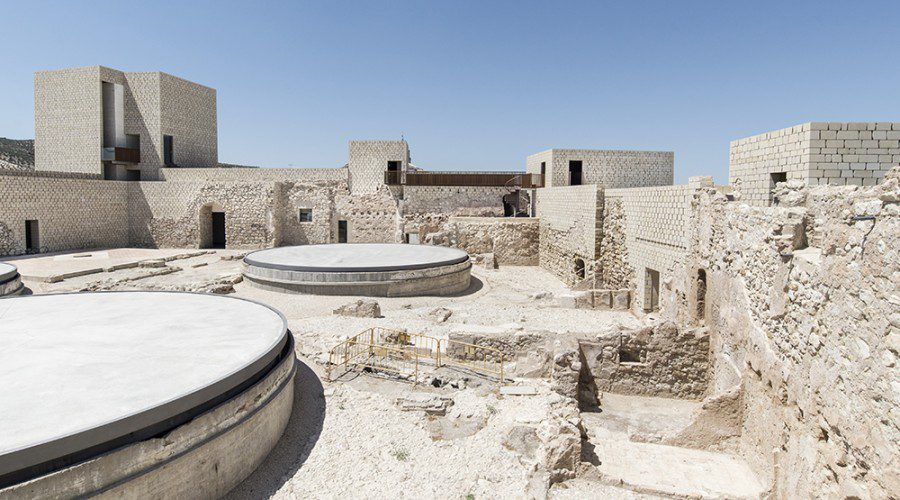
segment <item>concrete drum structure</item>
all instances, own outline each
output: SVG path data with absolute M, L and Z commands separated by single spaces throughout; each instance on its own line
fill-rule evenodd
M 23 289 L 21 278 L 16 267 L 11 264 L 0 262 L 0 297 L 17 294 Z
M 243 273 L 250 283 L 261 288 L 287 292 L 332 295 L 404 296 L 427 295 L 448 295 L 464 291 L 469 287 L 471 263 L 467 253 L 459 249 L 422 245 L 390 244 L 325 244 L 274 248 L 250 253 L 244 259 Z
M 0 327 L 0 399 L 10 411 L 0 413 L 0 496 L 80 496 L 107 492 L 127 496 L 203 494 L 213 496 L 224 494 L 257 466 L 280 436 L 292 409 L 294 354 L 284 317 L 272 308 L 250 301 L 209 295 L 166 292 L 124 292 L 32 296 L 3 300 Z M 222 447 L 244 450 L 220 460 Z M 218 461 L 213 469 L 203 464 L 211 458 Z

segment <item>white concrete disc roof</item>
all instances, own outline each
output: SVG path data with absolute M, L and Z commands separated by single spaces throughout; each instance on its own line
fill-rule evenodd
M 3 283 L 15 277 L 17 273 L 17 269 L 14 265 L 3 262 L 0 262 L 0 283 Z
M 245 257 L 245 263 L 258 267 L 297 271 L 328 272 L 372 272 L 422 269 L 450 265 L 466 261 L 468 257 L 467 253 L 459 249 L 429 245 L 403 244 L 324 244 L 281 247 L 252 252 Z
M 27 296 L 0 300 L 0 476 L 54 460 L 160 423 L 201 406 L 246 383 L 276 360 L 287 341 L 286 322 L 280 313 L 264 305 L 239 299 L 211 295 L 169 292 L 114 292 Z

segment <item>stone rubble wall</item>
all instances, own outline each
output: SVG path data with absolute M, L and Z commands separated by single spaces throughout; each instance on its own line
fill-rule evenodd
M 193 248 L 204 247 L 204 236 L 210 230 L 203 225 L 208 212 L 221 210 L 225 212 L 226 248 L 245 249 L 262 248 L 274 245 L 277 238 L 276 218 L 274 217 L 275 183 L 183 182 L 134 182 L 125 184 L 128 188 L 128 196 L 129 240 L 131 244 L 137 246 L 167 248 Z
M 714 189 L 701 190 L 695 201 L 688 248 L 690 257 L 673 280 L 666 317 L 708 326 L 713 365 L 709 373 L 712 398 L 734 387 L 742 388 L 743 417 L 739 450 L 776 496 L 886 498 L 900 490 L 900 454 L 896 453 L 900 435 L 894 415 L 898 406 L 897 358 L 900 332 L 900 170 L 888 172 L 882 185 L 872 187 L 840 186 L 803 187 L 803 182 L 789 184 L 779 191 L 780 206 L 759 209 L 730 199 Z M 698 268 L 706 272 L 705 298 L 698 309 Z
M 598 254 L 598 246 L 602 232 L 602 208 L 603 190 L 595 185 L 545 188 L 536 190 L 536 214 L 539 220 L 539 265 L 570 285 L 578 281 L 575 268 L 575 258 L 583 259 L 586 267 L 585 276 L 593 274 Z
M 457 214 L 476 212 L 486 216 L 504 216 L 503 196 L 511 192 L 510 188 L 505 187 L 461 186 L 403 186 L 404 214 L 426 214 L 430 213 Z
M 472 255 L 493 253 L 499 265 L 528 266 L 537 266 L 539 261 L 538 243 L 539 235 L 539 220 L 531 218 L 484 217 L 450 217 L 447 230 L 455 247 L 463 250 Z
M 39 251 L 46 252 L 81 249 L 128 246 L 128 222 L 127 187 L 126 183 L 106 182 L 97 180 L 44 176 L 7 175 L 3 172 L 0 176 L 0 255 L 15 255 L 25 253 L 25 220 L 38 220 Z
M 872 186 L 878 183 L 892 166 L 900 164 L 900 122 L 857 123 L 812 122 L 732 141 L 730 145 L 730 160 L 729 183 L 739 188 L 746 203 L 755 206 L 766 206 L 770 204 L 772 185 L 770 174 L 784 172 L 788 180 L 801 180 L 811 186 L 824 184 Z
M 690 399 L 700 399 L 705 395 L 708 385 L 709 357 L 709 337 L 705 329 L 679 329 L 672 321 L 636 330 L 610 332 L 599 335 L 596 341 L 582 341 L 580 347 L 598 390 L 621 394 Z

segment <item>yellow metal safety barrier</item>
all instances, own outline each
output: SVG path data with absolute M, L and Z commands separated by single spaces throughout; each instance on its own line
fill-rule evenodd
M 418 383 L 419 363 L 426 363 L 435 367 L 450 366 L 466 369 L 479 374 L 496 377 L 502 385 L 504 377 L 503 352 L 495 348 L 448 339 L 444 340 L 424 335 L 374 326 L 335 345 L 330 351 L 327 368 L 327 379 L 332 382 L 332 366 L 342 366 L 345 373 L 350 370 L 351 365 L 379 371 L 385 371 L 401 375 L 410 371 L 408 365 L 413 365 L 411 374 L 414 381 Z M 408 366 L 406 370 L 400 368 L 404 363 Z

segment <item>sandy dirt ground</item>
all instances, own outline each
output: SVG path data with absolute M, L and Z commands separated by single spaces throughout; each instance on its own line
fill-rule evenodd
M 552 297 L 569 292 L 564 283 L 537 267 L 473 268 L 473 284 L 465 293 L 450 297 L 377 298 L 382 312 L 380 319 L 337 316 L 331 311 L 360 297 L 292 295 L 258 289 L 240 280 L 240 251 L 209 251 L 122 249 L 48 255 L 17 260 L 29 293 L 52 293 L 93 290 L 179 290 L 224 293 L 265 303 L 285 314 L 297 344 L 298 366 L 293 413 L 282 440 L 255 472 L 229 494 L 229 498 L 524 498 L 549 494 L 553 498 L 655 498 L 653 484 L 637 492 L 597 478 L 628 475 L 628 470 L 596 464 L 598 473 L 557 484 L 549 492 L 529 485 L 537 462 L 510 449 L 506 441 L 512 427 L 542 423 L 560 399 L 542 378 L 518 379 L 511 384 L 525 386 L 535 394 L 522 396 L 499 395 L 496 382 L 464 374 L 442 374 L 446 378 L 468 379 L 463 387 L 436 387 L 351 372 L 333 383 L 326 380 L 323 363 L 329 349 L 340 341 L 373 325 L 444 338 L 451 333 L 481 333 L 512 336 L 536 333 L 551 337 L 573 333 L 591 336 L 609 328 L 635 328 L 641 322 L 628 312 L 560 308 Z M 696 403 L 616 396 L 604 414 L 583 413 L 590 438 L 591 461 L 599 452 L 605 461 L 614 461 L 618 449 L 629 460 L 641 461 L 637 443 L 669 432 L 686 422 Z M 429 415 L 421 411 L 405 411 L 397 399 L 424 400 L 442 398 L 452 401 L 445 415 Z M 743 468 L 714 455 L 698 471 L 708 475 Z M 443 322 L 431 314 L 438 307 L 451 311 Z M 676 493 L 698 491 L 691 482 Z

